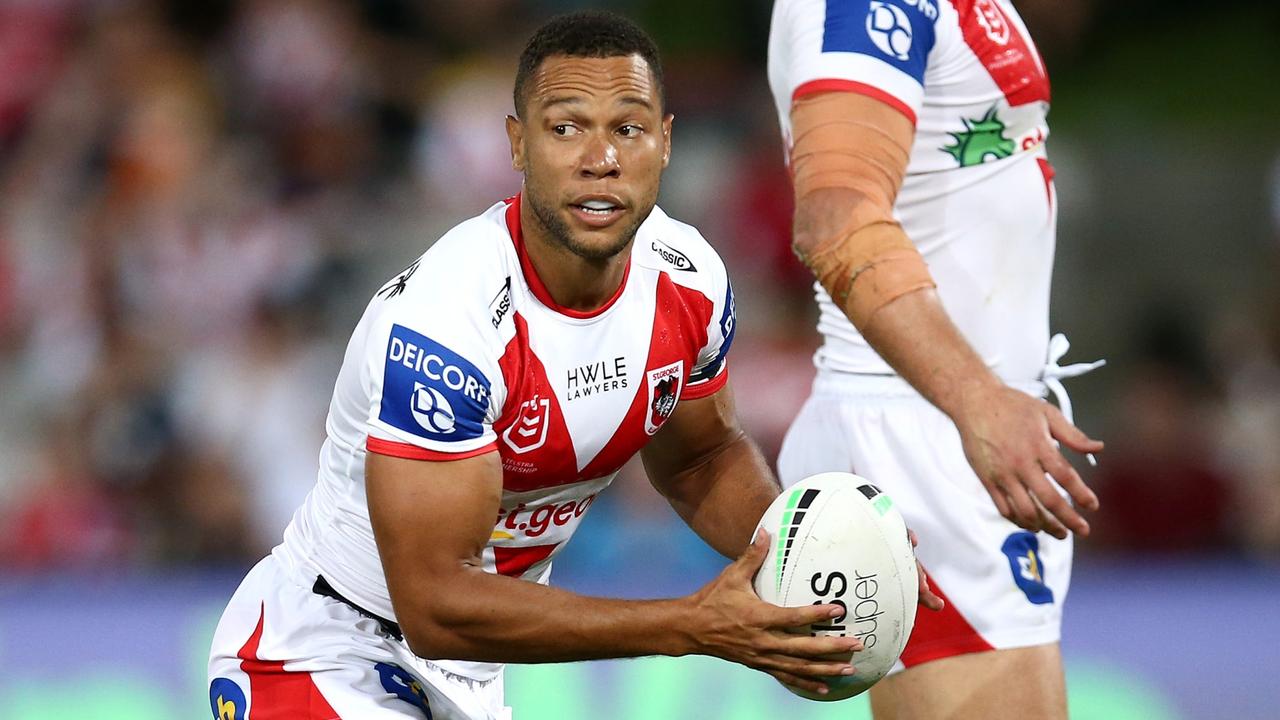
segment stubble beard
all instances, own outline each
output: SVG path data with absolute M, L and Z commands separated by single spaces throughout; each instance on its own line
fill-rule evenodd
M 628 226 L 623 229 L 615 243 L 603 247 L 591 245 L 578 240 L 569 226 L 554 206 L 543 202 L 535 193 L 526 191 L 534 185 L 531 178 L 526 172 L 526 190 L 523 200 L 529 203 L 534 215 L 548 232 L 553 242 L 576 256 L 592 262 L 600 262 L 613 258 L 623 251 L 631 243 L 643 221 L 652 210 L 652 204 L 644 215 L 631 218 Z

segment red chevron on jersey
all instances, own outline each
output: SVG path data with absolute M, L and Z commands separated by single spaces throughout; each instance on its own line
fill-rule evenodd
M 1023 35 L 994 0 L 952 0 L 957 11 L 964 39 L 1005 96 L 1010 106 L 1014 107 L 1040 101 L 1048 102 L 1050 98 L 1050 85 L 1041 60 Z
M 513 316 L 516 331 L 499 362 L 508 390 L 507 410 L 493 426 L 500 439 L 498 446 L 503 466 L 504 490 L 511 492 L 524 492 L 577 481 L 577 458 L 558 398 L 547 376 L 547 370 L 530 346 L 528 323 L 519 312 Z

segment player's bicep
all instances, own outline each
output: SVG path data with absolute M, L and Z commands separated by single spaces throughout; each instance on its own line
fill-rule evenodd
M 668 485 L 700 468 L 741 438 L 744 434 L 737 420 L 732 390 L 727 383 L 716 392 L 705 397 L 680 401 L 676 409 L 657 434 L 641 451 L 641 456 L 650 480 L 659 491 L 667 495 Z
M 402 622 L 419 614 L 425 599 L 445 588 L 451 575 L 479 566 L 499 508 L 502 489 L 501 467 L 497 451 L 448 462 L 429 462 L 369 453 L 366 459 L 366 485 L 369 515 L 393 604 Z

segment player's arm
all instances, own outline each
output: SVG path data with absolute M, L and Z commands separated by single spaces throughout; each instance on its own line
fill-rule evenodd
M 499 509 L 502 473 L 497 452 L 450 462 L 413 461 L 369 452 L 366 463 L 368 501 L 371 521 L 396 616 L 412 650 L 422 657 L 480 661 L 537 663 L 651 655 L 708 654 L 765 671 L 775 677 L 821 693 L 817 677 L 844 673 L 849 665 L 822 657 L 861 648 L 854 638 L 818 638 L 790 635 L 780 629 L 817 623 L 842 612 L 836 605 L 784 609 L 762 603 L 751 590 L 751 579 L 767 553 L 767 539 L 754 544 L 708 586 L 691 597 L 643 601 L 594 598 L 484 571 L 481 558 Z
M 742 430 L 737 420 L 731 388 L 727 385 L 708 397 L 681 401 L 672 415 L 640 454 L 653 487 L 667 499 L 679 516 L 708 544 L 726 557 L 738 557 L 751 541 L 753 530 L 769 505 L 780 492 L 780 488 L 757 446 Z
M 1006 386 L 972 349 L 946 314 L 921 256 L 892 215 L 892 208 L 904 177 L 914 132 L 913 123 L 897 109 L 879 100 L 850 92 L 828 92 L 800 97 L 792 104 L 794 143 L 792 156 L 796 193 L 794 249 L 874 349 L 923 396 L 949 416 L 959 429 L 968 459 L 1003 516 L 1026 528 L 1065 537 L 1068 530 L 1087 535 L 1089 525 L 1044 476 L 1049 473 L 1081 507 L 1096 509 L 1097 499 L 1056 447 L 1058 442 L 1080 452 L 1098 452 L 1103 446 L 1070 424 L 1054 406 Z

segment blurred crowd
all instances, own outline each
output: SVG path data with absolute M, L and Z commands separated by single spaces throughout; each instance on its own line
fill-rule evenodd
M 271 547 L 312 483 L 329 397 L 347 337 L 374 290 L 448 228 L 519 189 L 502 129 L 517 55 L 530 31 L 551 13 L 580 5 L 559 1 L 279 0 L 9 0 L 0 4 L 0 379 L 0 569 L 26 571 L 250 562 Z M 1127 334 L 1108 397 L 1092 404 L 1107 421 L 1090 426 L 1110 442 L 1101 470 L 1092 476 L 1105 505 L 1092 546 L 1102 550 L 1280 552 L 1280 297 L 1260 293 L 1223 313 L 1197 319 L 1176 302 L 1158 305 Z M 661 197 L 668 212 L 700 227 L 728 260 L 738 293 L 742 327 L 732 360 L 743 420 L 771 455 L 808 389 L 814 336 L 808 274 L 789 254 L 790 191 L 762 66 L 768 2 L 616 2 L 654 32 L 666 56 L 670 103 L 677 115 L 675 154 Z M 674 517 L 634 471 L 627 471 L 613 500 L 598 507 L 615 522 L 614 542 L 663 542 Z M 1066 57 L 1093 4 L 1080 2 L 1044 41 Z M 1270 186 L 1274 208 L 1269 259 L 1280 272 L 1280 160 Z M 607 564 L 607 541 L 595 555 Z

